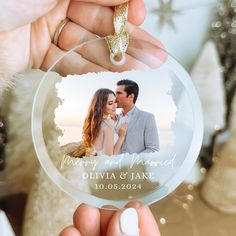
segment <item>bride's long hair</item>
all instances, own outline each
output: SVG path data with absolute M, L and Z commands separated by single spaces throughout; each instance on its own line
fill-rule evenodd
M 104 88 L 97 90 L 93 96 L 87 113 L 83 127 L 82 138 L 83 136 L 83 142 L 86 147 L 92 147 L 97 137 L 98 137 L 101 124 L 105 110 L 109 94 L 115 94 L 112 90 Z

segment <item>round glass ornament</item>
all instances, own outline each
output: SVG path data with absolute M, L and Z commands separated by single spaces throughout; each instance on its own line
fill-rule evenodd
M 201 105 L 197 94 L 188 74 L 178 62 L 164 50 L 147 42 L 130 38 L 128 48 L 121 63 L 112 63 L 105 38 L 99 38 L 79 45 L 62 55 L 46 72 L 38 88 L 34 99 L 32 115 L 32 131 L 34 147 L 41 165 L 47 174 L 58 187 L 79 201 L 101 208 L 105 205 L 114 205 L 119 208 L 123 207 L 128 201 L 137 200 L 150 204 L 163 198 L 176 188 L 188 175 L 198 156 L 201 146 L 203 134 L 203 123 Z M 135 106 L 135 110 L 129 118 L 125 118 L 128 123 L 128 128 L 124 142 L 119 155 L 110 156 L 96 150 L 84 149 L 82 144 L 83 138 L 82 132 L 84 121 L 92 98 L 97 89 L 106 88 L 116 91 L 117 82 L 124 79 L 135 81 L 139 87 L 139 94 Z M 71 154 L 83 150 L 81 158 Z M 117 110 L 119 120 L 122 115 L 122 107 Z M 117 127 L 119 122 L 113 121 Z M 115 137 L 113 143 L 117 141 Z

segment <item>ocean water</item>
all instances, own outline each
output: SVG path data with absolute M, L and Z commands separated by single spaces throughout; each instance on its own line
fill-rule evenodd
M 59 137 L 58 140 L 60 144 L 60 146 L 73 142 L 77 142 L 82 140 L 82 135 L 81 137 L 82 131 L 82 126 L 59 126 L 59 127 L 63 132 L 63 136 Z M 167 130 L 161 129 L 159 130 L 158 130 L 160 146 L 160 149 L 162 149 L 166 148 L 169 144 L 173 143 L 174 139 L 174 135 L 172 131 L 171 130 Z

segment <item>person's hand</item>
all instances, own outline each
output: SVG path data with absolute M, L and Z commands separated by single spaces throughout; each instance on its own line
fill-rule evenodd
M 125 137 L 127 131 L 128 125 L 128 124 L 129 123 L 126 122 L 122 123 L 119 129 L 118 134 L 119 137 Z
M 116 122 L 118 118 L 118 114 L 115 114 L 111 116 L 111 119 Z
M 0 80 L 28 68 L 38 68 L 47 70 L 63 52 L 70 49 L 75 46 L 88 40 L 109 35 L 114 33 L 113 24 L 113 10 L 109 5 L 116 5 L 126 2 L 126 0 L 116 0 L 112 1 L 106 0 L 24 0 L 20 1 L 7 1 L 0 4 L 1 9 L 0 26 Z M 84 48 L 68 57 L 57 66 L 55 70 L 62 75 L 74 73 L 81 74 L 91 71 L 96 72 L 107 70 L 113 71 L 118 69 L 107 59 L 107 51 L 104 45 L 97 43 L 94 49 L 94 45 Z M 127 25 L 127 30 L 131 37 L 145 40 L 161 47 L 161 43 L 136 26 L 143 22 L 146 13 L 143 0 L 129 0 L 129 13 Z M 137 54 L 132 48 L 127 51 L 128 55 L 126 66 L 120 70 L 126 70 L 128 66 L 145 68 L 145 63 L 136 59 Z M 58 45 L 53 44 L 52 41 L 58 26 L 67 16 L 70 20 L 63 29 L 59 38 Z M 144 46 L 136 45 L 143 48 Z
M 153 236 L 160 236 L 160 234 L 156 221 L 149 208 L 143 204 L 139 202 L 131 202 L 126 205 L 124 209 L 116 210 L 103 210 L 92 207 L 85 204 L 80 205 L 75 212 L 73 218 L 73 226 L 66 227 L 60 234 L 59 236 L 122 236 L 126 235 Z M 109 208 L 114 209 L 111 205 Z

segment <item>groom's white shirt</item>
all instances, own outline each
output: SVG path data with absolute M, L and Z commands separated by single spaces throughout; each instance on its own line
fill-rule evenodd
M 133 107 L 128 113 L 124 115 L 123 113 L 119 114 L 115 127 L 117 134 L 122 123 L 127 122 L 128 126 L 126 137 L 123 143 L 121 148 L 120 153 L 128 153 L 133 154 L 131 153 L 152 152 L 159 151 L 159 142 L 158 131 L 156 125 L 155 118 L 153 114 L 140 110 L 136 107 Z
M 119 129 L 124 122 L 129 123 L 132 118 L 132 114 L 134 113 L 135 107 L 135 105 L 130 111 L 125 114 L 122 113 L 122 112 L 118 115 L 118 119 L 115 125 L 116 129 L 116 133 L 118 134 Z

